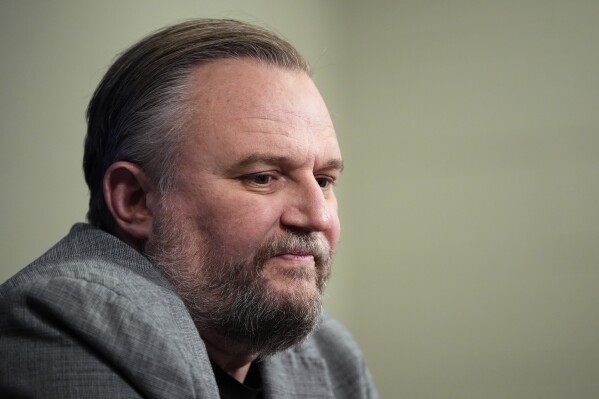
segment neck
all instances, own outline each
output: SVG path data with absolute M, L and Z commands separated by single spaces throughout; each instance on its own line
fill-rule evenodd
M 253 354 L 241 349 L 239 345 L 232 344 L 217 334 L 213 333 L 200 333 L 205 343 L 209 357 L 222 369 L 242 384 L 244 382 L 252 362 L 257 358 L 257 354 Z

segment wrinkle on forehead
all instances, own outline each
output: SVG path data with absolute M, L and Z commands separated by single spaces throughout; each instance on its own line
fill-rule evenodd
M 240 127 L 240 130 L 252 133 L 275 134 L 280 134 L 286 136 L 292 136 L 291 130 L 299 125 L 304 129 L 315 132 L 325 133 L 320 138 L 336 137 L 334 127 L 330 119 L 324 121 L 316 120 L 304 116 L 297 113 L 292 113 L 286 112 L 285 114 L 290 116 L 290 118 L 284 118 L 273 116 L 242 116 L 235 118 L 231 118 L 226 120 L 234 123 Z

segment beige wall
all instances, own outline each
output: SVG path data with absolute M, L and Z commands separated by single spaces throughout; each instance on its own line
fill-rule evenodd
M 352 84 L 345 89 L 351 100 L 351 144 L 346 152 L 349 197 L 344 205 L 353 211 L 344 219 L 346 245 L 351 246 L 351 268 L 360 274 L 355 281 L 352 323 L 387 398 L 598 398 L 599 390 L 599 1 L 415 1 L 380 2 L 367 8 L 355 0 L 348 26 Z
M 111 1 L 97 2 L 65 1 L 0 2 L 0 180 L 3 190 L 0 200 L 0 282 L 35 258 L 65 233 L 72 223 L 84 219 L 87 197 L 80 167 L 84 132 L 84 106 L 114 54 L 155 28 L 192 16 L 236 17 L 271 26 L 295 43 L 315 65 L 316 80 L 333 112 L 347 164 L 339 189 L 344 236 L 326 306 L 349 326 L 363 348 L 383 398 L 599 398 L 599 212 L 596 205 L 599 201 L 599 3 L 592 1 L 351 1 Z

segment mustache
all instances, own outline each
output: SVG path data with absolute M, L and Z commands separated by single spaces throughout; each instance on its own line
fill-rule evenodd
M 327 241 L 315 235 L 302 235 L 294 233 L 289 233 L 282 236 L 278 236 L 274 238 L 268 243 L 260 248 L 255 257 L 256 265 L 263 265 L 271 258 L 283 254 L 289 254 L 312 255 L 317 267 L 321 267 L 329 262 L 333 255 L 329 245 Z

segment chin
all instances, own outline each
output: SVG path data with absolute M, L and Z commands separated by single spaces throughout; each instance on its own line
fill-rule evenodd
M 317 287 L 314 279 L 308 280 L 304 279 L 302 280 L 280 279 L 271 279 L 267 281 L 267 287 L 271 294 L 277 297 L 286 296 L 305 298 L 312 298 L 321 294 Z
M 320 293 L 317 284 L 317 276 L 314 267 L 308 268 L 304 267 L 300 268 L 280 268 L 276 267 L 268 267 L 263 270 L 263 274 L 266 280 L 266 284 L 271 292 L 295 294 L 300 295 L 312 294 L 315 295 Z

